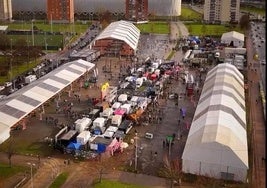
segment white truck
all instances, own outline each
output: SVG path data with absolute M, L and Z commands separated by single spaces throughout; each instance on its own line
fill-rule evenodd
M 80 143 L 82 144 L 80 145 L 85 145 L 89 140 L 91 138 L 91 134 L 90 131 L 83 131 L 76 137 L 76 141 Z
M 32 83 L 33 81 L 37 80 L 37 79 L 36 75 L 30 75 L 26 77 L 25 78 L 25 83 L 28 84 Z
M 100 112 L 100 116 L 106 118 L 106 119 L 110 119 L 114 111 L 112 108 L 106 108 L 101 114 Z
M 125 110 L 127 115 L 128 114 L 131 112 L 131 108 L 132 110 L 131 104 L 125 103 L 127 104 L 123 104 L 120 108 Z
M 96 133 L 99 134 L 103 134 L 106 128 L 105 126 L 106 122 L 106 119 L 101 117 L 97 118 L 93 121 L 92 131 L 93 130 L 96 135 Z
M 75 122 L 75 130 L 79 132 L 80 133 L 85 130 L 88 129 L 92 122 L 93 121 L 89 118 L 83 117 L 85 118 L 79 119 L 78 118 Z

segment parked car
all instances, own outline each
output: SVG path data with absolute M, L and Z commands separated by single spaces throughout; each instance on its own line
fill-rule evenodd
M 18 90 L 18 88 L 12 88 L 9 90 L 9 94 L 11 94 Z
M 13 85 L 12 84 L 11 82 L 5 82 L 5 87 L 9 87 Z
M 0 86 L 0 91 L 4 90 L 5 88 L 5 86 Z

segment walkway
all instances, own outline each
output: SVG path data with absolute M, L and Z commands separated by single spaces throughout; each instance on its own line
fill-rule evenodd
M 259 84 L 261 76 L 259 74 L 260 71 L 257 71 L 259 67 L 259 62 L 254 60 L 253 57 L 254 54 L 252 41 L 249 35 L 247 38 L 247 51 L 248 73 L 248 96 L 249 94 L 248 100 L 247 107 L 249 107 L 250 112 L 249 116 L 250 122 L 246 122 L 252 126 L 252 145 L 251 143 L 252 154 L 253 162 L 252 167 L 252 187 L 262 188 L 266 186 L 266 166 L 265 157 L 266 159 L 265 150 L 266 136 L 265 131 L 266 131 L 264 118 L 262 101 L 261 101 L 259 89 Z

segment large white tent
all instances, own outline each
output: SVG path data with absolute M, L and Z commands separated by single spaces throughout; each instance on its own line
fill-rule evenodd
M 9 132 L 11 127 L 15 125 L 34 110 L 41 106 L 44 103 L 52 97 L 57 94 L 81 76 L 92 69 L 95 65 L 89 62 L 80 59 L 75 61 L 70 62 L 63 65 L 32 83 L 26 86 L 14 93 L 5 98 L 0 101 L 0 144 L 10 137 Z
M 218 65 L 210 71 L 208 72 L 198 105 L 196 109 L 187 140 L 182 157 L 183 163 L 182 172 L 211 177 L 219 179 L 232 179 L 232 180 L 245 182 L 247 177 L 248 163 L 248 149 L 247 144 L 246 121 L 244 85 L 243 75 L 238 71 L 236 67 L 230 64 L 225 63 Z
M 230 31 L 232 32 L 227 32 L 222 34 L 221 39 L 221 43 L 229 45 L 233 42 L 233 46 L 236 47 L 243 48 L 244 46 L 245 37 L 244 34 L 234 31 Z
M 125 21 L 121 20 L 122 21 L 113 22 L 106 27 L 102 32 L 101 34 L 96 37 L 95 41 L 108 38 L 111 38 L 123 41 L 127 44 L 135 51 L 137 50 L 138 43 L 140 35 L 140 31 L 135 25 L 130 22 Z

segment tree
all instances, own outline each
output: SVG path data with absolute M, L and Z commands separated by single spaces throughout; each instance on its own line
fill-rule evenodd
M 171 182 L 171 187 L 173 187 L 173 183 L 175 182 L 179 182 L 181 177 L 181 165 L 179 160 L 170 161 L 170 160 L 167 153 L 163 157 L 164 167 L 161 171 L 162 175 L 167 178 L 169 178 Z
M 101 14 L 100 17 L 100 22 L 104 28 L 110 23 L 111 23 L 111 18 L 112 18 L 111 14 L 112 16 L 111 12 L 110 12 L 107 10 Z
M 11 48 L 9 47 L 10 45 L 10 40 L 6 34 L 0 33 L 0 50 L 5 50 Z
M 7 155 L 7 156 L 9 163 L 9 167 L 12 167 L 12 158 L 15 153 L 15 145 L 12 139 L 11 137 L 7 144 L 5 151 L 5 152 Z
M 23 48 L 27 46 L 27 42 L 24 38 L 20 38 L 16 40 L 14 45 L 15 47 L 15 49 L 19 49 Z
M 250 24 L 248 23 L 250 23 L 249 16 L 248 14 L 246 14 L 242 15 L 242 17 L 240 19 L 240 23 L 239 21 L 240 28 L 246 30 L 250 28 Z

